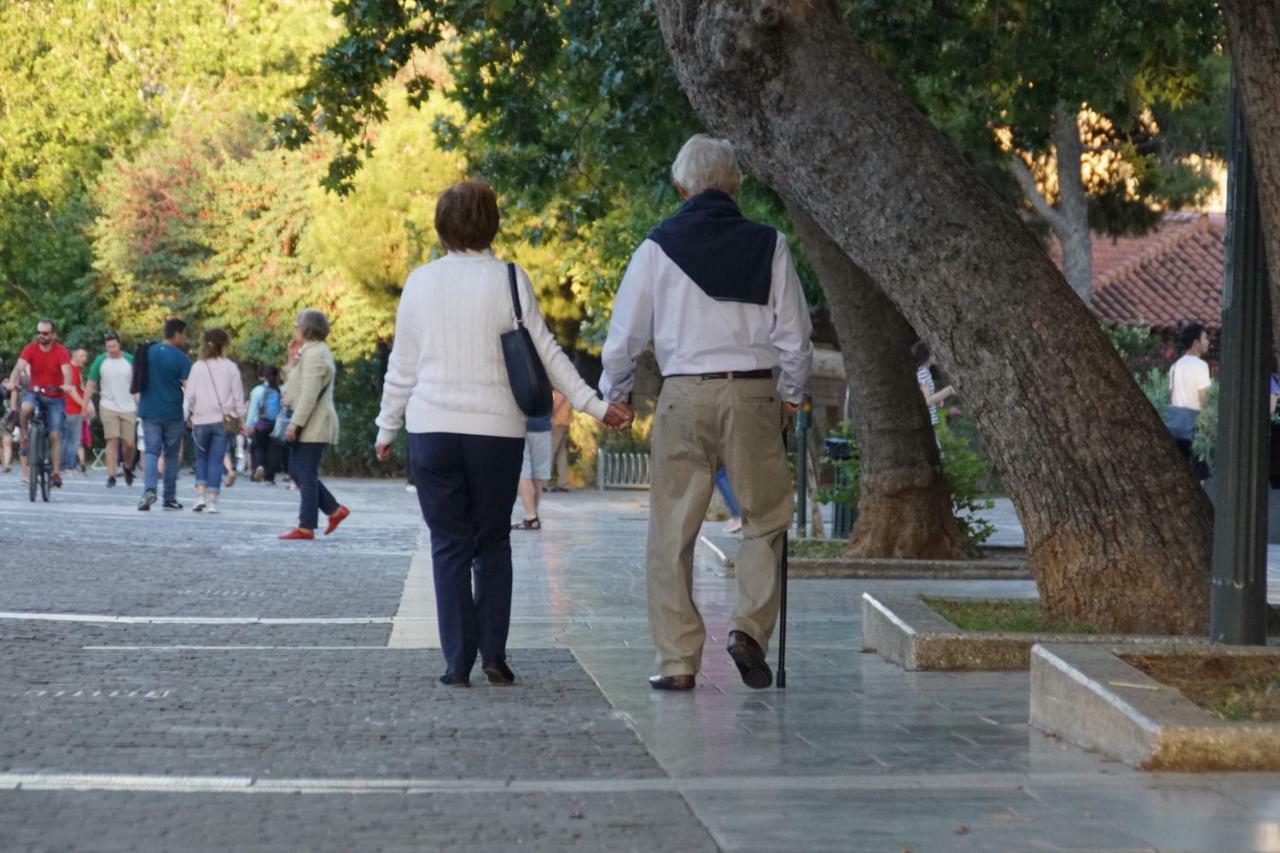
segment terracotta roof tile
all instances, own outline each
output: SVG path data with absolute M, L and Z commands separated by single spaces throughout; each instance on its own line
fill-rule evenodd
M 1188 322 L 1199 322 L 1213 330 L 1221 328 L 1220 307 L 1224 265 L 1225 218 L 1221 215 L 1199 214 L 1171 214 L 1154 231 L 1141 237 L 1114 239 L 1095 234 L 1093 245 L 1094 289 L 1092 308 L 1100 318 L 1119 323 L 1147 325 L 1160 331 L 1172 331 Z M 1055 260 L 1060 263 L 1060 252 L 1054 251 Z

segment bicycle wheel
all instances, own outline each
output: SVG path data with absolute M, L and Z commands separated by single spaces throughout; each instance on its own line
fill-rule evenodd
M 29 436 L 27 456 L 28 465 L 29 497 L 30 502 L 35 502 L 38 486 L 38 481 L 42 474 L 42 465 L 43 455 L 41 447 L 43 437 L 41 428 L 37 425 L 32 425 L 29 429 Z
M 50 449 L 48 441 L 46 439 L 44 449 L 46 458 L 43 461 L 41 466 L 40 489 L 42 499 L 45 503 L 49 501 L 50 481 L 51 464 L 48 458 L 48 453 Z

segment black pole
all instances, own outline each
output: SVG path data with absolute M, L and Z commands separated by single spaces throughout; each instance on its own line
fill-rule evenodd
M 1241 645 L 1260 645 L 1266 642 L 1266 552 L 1268 528 L 1268 469 L 1269 465 L 1268 380 L 1272 363 L 1271 324 L 1266 261 L 1255 177 L 1237 87 L 1232 88 L 1227 229 L 1223 299 L 1223 327 L 1220 344 L 1222 355 L 1216 483 L 1218 498 L 1215 514 L 1210 636 L 1214 642 Z
M 788 552 L 788 534 L 784 530 L 782 554 L 780 562 L 781 588 L 779 649 L 778 656 L 778 669 L 775 683 L 778 689 L 786 689 L 785 655 L 787 620 Z

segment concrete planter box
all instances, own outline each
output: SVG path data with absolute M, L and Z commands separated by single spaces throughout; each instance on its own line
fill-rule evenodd
M 1101 645 L 1133 645 L 1158 643 L 1178 647 L 1202 644 L 1198 639 L 1128 635 L 1066 634 L 1039 634 L 965 631 L 946 620 L 923 602 L 916 593 L 878 594 L 864 593 L 862 597 L 863 611 L 863 646 L 865 651 L 874 651 L 907 670 L 976 671 L 1027 670 L 1030 664 L 1031 649 L 1038 643 L 1063 643 Z
M 1196 771 L 1246 770 L 1257 771 L 1280 771 L 1280 724 L 1227 722 L 1210 715 L 1173 688 L 1156 681 L 1118 657 L 1117 653 L 1157 654 L 1172 650 L 1166 645 L 1117 648 L 1105 645 L 1037 645 L 1032 653 L 1030 725 L 1079 746 L 1098 751 L 1145 770 Z M 1211 655 L 1280 655 L 1280 648 L 1244 648 L 1201 645 L 1200 650 Z

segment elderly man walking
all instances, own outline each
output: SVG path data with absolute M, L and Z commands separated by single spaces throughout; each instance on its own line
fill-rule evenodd
M 785 531 L 793 514 L 790 477 L 782 438 L 783 412 L 795 412 L 805 395 L 812 359 L 808 308 L 783 235 L 773 228 L 744 218 L 733 199 L 742 179 L 730 142 L 697 134 L 681 148 L 671 173 L 685 204 L 655 229 L 633 255 L 618 293 L 603 356 L 602 393 L 611 402 L 625 402 L 633 387 L 636 359 L 652 339 L 664 381 L 652 429 L 651 500 L 646 559 L 648 614 L 660 672 L 649 680 L 655 690 L 690 690 L 701 667 L 706 628 L 692 597 L 692 554 L 720 464 L 727 469 L 742 511 L 743 541 L 737 564 L 737 606 L 729 622 L 728 651 L 748 687 L 765 689 L 774 679 L 765 656 L 781 602 L 778 566 Z

